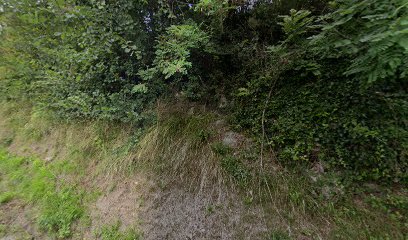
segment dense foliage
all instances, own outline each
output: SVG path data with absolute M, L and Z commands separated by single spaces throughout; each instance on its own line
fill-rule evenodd
M 138 123 L 142 123 L 150 119 L 149 108 L 158 98 L 173 95 L 213 106 L 228 104 L 225 110 L 233 116 L 233 123 L 276 150 L 281 161 L 288 164 L 320 162 L 328 169 L 345 171 L 355 180 L 408 181 L 408 94 L 408 3 L 404 0 L 339 0 L 328 2 L 323 0 L 251 1 L 197 0 L 189 2 L 178 1 L 80 0 L 50 0 L 28 1 L 3 0 L 0 5 L 1 63 L 1 95 L 6 100 L 30 100 L 37 109 L 45 109 L 62 118 L 83 119 L 99 119 Z

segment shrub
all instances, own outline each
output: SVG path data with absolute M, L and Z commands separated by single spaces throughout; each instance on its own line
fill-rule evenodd
M 350 178 L 361 180 L 366 179 L 397 181 L 407 182 L 407 118 L 408 96 L 406 90 L 407 80 L 404 67 L 408 56 L 403 46 L 406 33 L 402 30 L 406 16 L 407 5 L 399 1 L 366 1 L 362 2 L 350 1 L 340 1 L 332 13 L 320 17 L 318 26 L 313 20 L 313 16 L 304 11 L 291 11 L 291 16 L 285 16 L 282 24 L 287 37 L 280 45 L 270 47 L 270 54 L 265 60 L 270 61 L 269 68 L 256 73 L 256 77 L 247 86 L 236 95 L 239 102 L 236 117 L 239 126 L 252 128 L 255 133 L 261 135 L 263 128 L 267 136 L 267 143 L 277 149 L 281 160 L 287 163 L 324 161 L 329 168 L 346 170 L 351 173 Z M 264 77 L 267 72 L 275 73 L 268 77 Z

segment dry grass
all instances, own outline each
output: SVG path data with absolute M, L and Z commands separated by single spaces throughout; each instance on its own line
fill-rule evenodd
M 195 189 L 202 190 L 210 186 L 219 185 L 223 185 L 222 180 L 222 171 L 221 171 L 218 158 L 212 150 L 212 143 L 217 137 L 216 130 L 211 125 L 216 119 L 215 114 L 207 113 L 197 110 L 196 114 L 186 114 L 183 109 L 176 106 L 171 113 L 163 111 L 159 107 L 157 124 L 149 129 L 146 135 L 141 139 L 137 153 L 136 161 L 149 165 L 153 169 L 160 175 L 165 176 L 168 180 L 172 181 L 188 183 L 190 188 Z

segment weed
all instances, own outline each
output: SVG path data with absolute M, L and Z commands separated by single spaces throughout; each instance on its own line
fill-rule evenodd
M 244 204 L 247 206 L 251 205 L 252 204 L 254 199 L 253 196 L 245 196 L 243 200 Z
M 215 142 L 217 143 L 213 143 L 211 147 L 212 147 L 213 152 L 214 152 L 219 155 L 221 156 L 225 156 L 233 151 L 232 150 L 229 146 L 228 146 L 224 144 L 221 142 Z
M 408 200 L 406 197 L 397 195 L 387 194 L 386 196 L 382 197 L 372 195 L 368 200 L 368 203 L 374 208 L 382 211 L 387 214 L 392 218 L 402 223 L 404 223 L 408 225 Z
M 221 167 L 235 179 L 238 183 L 240 185 L 244 186 L 248 184 L 251 177 L 250 173 L 240 161 L 236 158 L 232 156 L 225 156 L 221 161 Z
M 208 215 L 210 215 L 214 213 L 215 211 L 215 209 L 213 205 L 208 205 L 210 206 L 207 206 L 206 210 Z
M 49 232 L 55 232 L 59 238 L 67 237 L 71 235 L 71 226 L 73 222 L 81 217 L 83 213 L 83 209 L 81 206 L 81 195 L 79 195 L 74 191 L 70 189 L 65 189 L 60 192 L 56 192 L 47 196 L 43 203 L 42 210 L 41 214 L 38 221 L 41 228 Z
M 6 203 L 10 201 L 14 198 L 15 194 L 14 192 L 3 192 L 5 193 L 0 193 L 0 204 L 2 204 Z
M 280 230 L 276 230 L 271 232 L 268 239 L 271 240 L 288 240 L 293 239 L 285 232 Z
M 0 224 L 0 236 L 6 233 L 7 225 L 3 224 Z
M 208 142 L 213 133 L 207 129 L 200 129 L 196 135 L 196 138 L 197 136 L 199 142 L 203 143 Z
M 1 144 L 0 145 L 2 145 L 6 147 L 10 146 L 12 143 L 14 139 L 12 138 L 14 137 L 7 137 L 3 139 Z
M 105 240 L 137 240 L 141 239 L 141 235 L 136 231 L 132 229 L 127 230 L 123 232 L 120 231 L 120 222 L 115 223 L 115 224 L 102 227 L 99 234 L 100 239 Z

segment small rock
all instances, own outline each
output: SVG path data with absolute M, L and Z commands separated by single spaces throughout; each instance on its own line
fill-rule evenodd
M 216 127 L 222 127 L 226 125 L 225 122 L 225 120 L 224 119 L 220 119 L 216 121 L 215 124 Z
M 378 185 L 374 183 L 366 183 L 365 182 L 364 187 L 372 191 L 379 192 L 381 190 L 379 185 Z
M 0 240 L 14 240 L 18 239 L 14 236 L 7 236 L 0 238 Z
M 46 157 L 45 160 L 44 158 L 45 162 L 47 162 L 47 163 L 52 161 L 52 157 L 50 156 Z
M 234 148 L 238 146 L 239 140 L 240 135 L 234 132 L 230 131 L 226 133 L 225 133 L 222 141 L 224 145 Z
M 225 108 L 227 105 L 227 100 L 225 96 L 223 95 L 220 97 L 219 108 Z
M 189 115 L 193 115 L 195 112 L 195 107 L 191 107 L 188 112 Z
M 331 188 L 327 186 L 324 186 L 322 189 L 322 194 L 325 199 L 328 200 L 331 198 L 332 192 Z
M 321 162 L 316 162 L 313 167 L 312 170 L 316 173 L 321 174 L 319 173 L 324 173 L 325 171 L 323 166 Z

